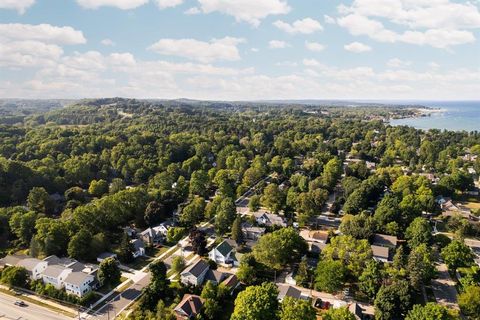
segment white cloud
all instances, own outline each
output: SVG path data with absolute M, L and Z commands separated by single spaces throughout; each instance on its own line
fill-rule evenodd
M 22 41 L 8 41 L 4 42 L 0 41 L 0 66 L 17 67 L 38 67 L 53 64 L 55 60 L 59 59 L 63 53 L 63 49 L 57 45 L 53 44 L 46 44 L 42 42 L 29 40 L 24 40 Z
M 213 39 L 208 42 L 201 41 L 193 39 L 161 39 L 152 45 L 147 49 L 163 55 L 169 55 L 182 57 L 203 62 L 211 62 L 215 60 L 226 60 L 231 61 L 240 60 L 240 57 L 237 45 L 245 41 L 244 39 L 230 37 L 226 37 L 221 39 Z
M 238 21 L 244 21 L 254 26 L 257 26 L 262 22 L 260 21 L 270 15 L 286 14 L 291 10 L 286 1 L 280 0 L 244 0 L 240 1 L 236 0 L 198 0 L 201 9 L 203 13 L 210 13 L 218 11 L 218 12 L 233 16 Z
M 287 42 L 278 40 L 273 40 L 269 41 L 269 48 L 274 49 L 282 49 L 290 46 Z
M 372 50 L 373 49 L 369 46 L 359 42 L 352 42 L 352 43 L 345 45 L 344 44 L 344 49 L 348 51 L 356 53 L 360 53 L 367 52 Z
M 115 7 L 119 9 L 126 10 L 134 9 L 143 5 L 149 2 L 149 0 L 76 0 L 79 5 L 85 8 L 90 9 L 96 9 L 103 6 Z
M 259 49 L 254 47 L 253 47 L 249 50 L 252 52 L 259 52 Z
M 298 63 L 293 61 L 283 61 L 275 63 L 275 66 L 286 67 L 297 67 L 298 65 Z
M 392 58 L 387 61 L 387 66 L 393 68 L 404 68 L 408 67 L 412 65 L 412 62 L 410 61 L 405 61 L 398 58 Z
M 101 42 L 102 45 L 107 46 L 115 46 L 115 42 L 110 39 L 106 38 L 107 39 L 103 39 Z
M 448 48 L 452 46 L 475 42 L 475 35 L 466 29 L 480 29 L 480 13 L 478 7 L 469 2 L 463 3 L 458 3 L 447 0 L 434 0 L 430 1 L 422 0 L 354 0 L 351 6 L 339 5 L 338 10 L 341 15 L 337 20 L 338 24 L 346 29 L 353 35 L 365 35 L 377 41 L 394 43 L 399 42 L 418 45 L 426 45 L 438 48 Z M 394 31 L 386 28 L 380 20 L 385 20 L 402 30 Z
M 156 0 L 156 3 L 157 5 L 160 9 L 171 8 L 175 7 L 182 4 L 183 2 L 183 0 Z
M 433 62 L 429 62 L 428 65 L 430 68 L 435 69 L 437 69 L 441 66 L 437 63 L 432 61 Z
M 32 6 L 35 2 L 35 0 L 0 0 L 0 9 L 11 9 L 16 10 L 20 14 L 24 14 L 26 10 L 27 9 Z
M 316 67 L 321 65 L 320 62 L 319 62 L 315 59 L 303 59 L 303 64 L 306 66 L 312 67 Z
M 196 15 L 201 13 L 200 9 L 197 7 L 192 7 L 190 8 L 185 11 L 184 10 L 184 14 L 189 15 Z
M 279 29 L 284 31 L 290 34 L 310 34 L 324 29 L 318 21 L 311 18 L 303 18 L 305 19 L 295 21 L 291 24 L 285 22 L 281 20 L 277 20 L 272 24 Z
M 312 51 L 317 52 L 323 51 L 325 48 L 325 46 L 320 43 L 316 42 L 305 41 L 305 46 L 308 50 Z
M 33 40 L 51 43 L 64 44 L 83 44 L 87 42 L 81 31 L 76 30 L 69 26 L 59 27 L 48 24 L 42 24 L 36 25 L 13 23 L 11 24 L 0 24 L 0 42 L 3 39 L 7 39 L 19 41 L 20 40 Z
M 330 24 L 336 24 L 336 20 L 332 17 L 328 15 L 324 15 L 324 19 L 325 23 Z

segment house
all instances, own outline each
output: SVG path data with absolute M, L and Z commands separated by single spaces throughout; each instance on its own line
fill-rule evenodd
M 41 274 L 44 284 L 49 284 L 53 285 L 56 289 L 62 289 L 64 286 L 64 282 L 67 277 L 73 270 L 59 265 L 48 265 L 47 267 Z
M 185 294 L 181 301 L 173 310 L 178 320 L 183 319 L 194 319 L 198 315 L 199 315 L 203 306 L 204 300 L 200 297 L 196 295 L 189 294 Z
M 230 292 L 233 293 L 233 292 L 240 284 L 240 282 L 235 274 L 231 274 L 224 280 L 223 280 L 222 284 L 229 288 L 230 288 Z
M 123 228 L 124 232 L 130 237 L 134 237 L 136 234 L 136 230 L 130 227 L 131 226 L 126 226 L 128 227 Z
M 209 266 L 204 260 L 200 259 L 195 263 L 185 269 L 181 274 L 181 282 L 186 285 L 199 286 L 203 284 L 204 280 L 209 269 Z
M 373 240 L 373 245 L 391 248 L 394 249 L 397 247 L 398 239 L 396 236 L 393 236 L 381 234 L 375 234 Z
M 239 262 L 236 257 L 236 252 L 234 247 L 231 242 L 227 240 L 222 241 L 222 242 L 209 252 L 209 259 L 210 259 L 218 264 L 226 266 L 238 266 Z
M 307 300 L 309 297 L 304 294 L 298 289 L 293 286 L 286 284 L 277 284 L 278 290 L 278 294 L 277 299 L 281 302 L 283 301 L 285 297 L 291 297 L 291 298 Z
M 144 242 L 140 239 L 134 239 L 130 240 L 130 242 L 133 246 L 133 257 L 136 258 L 140 257 L 141 256 L 145 256 L 145 249 Z
M 22 260 L 28 258 L 28 256 L 24 255 L 8 255 L 1 259 L 0 260 L 0 267 L 4 268 L 5 267 L 11 266 L 15 266 Z
M 360 320 L 364 319 L 363 310 L 358 303 L 352 303 L 348 306 L 348 310 L 355 316 L 355 319 Z
M 48 264 L 46 261 L 44 261 L 34 258 L 27 258 L 19 261 L 16 265 L 16 266 L 20 267 L 24 267 L 27 271 L 31 279 L 36 280 L 41 279 L 42 277 L 42 272 L 47 268 Z
M 97 262 L 101 263 L 103 261 L 108 258 L 112 258 L 116 260 L 117 260 L 117 254 L 109 252 L 102 252 L 97 258 Z
M 162 223 L 157 226 L 148 228 L 143 231 L 138 235 L 140 239 L 141 239 L 146 243 L 152 245 L 157 244 L 163 242 L 165 238 L 166 240 L 168 230 L 172 227 L 173 227 L 173 223 L 169 221 L 167 221 Z
M 93 275 L 82 272 L 72 272 L 67 275 L 64 281 L 65 290 L 68 294 L 72 294 L 78 297 L 82 297 L 92 290 L 92 285 L 95 281 L 95 277 Z
M 245 239 L 247 240 L 251 240 L 256 241 L 265 233 L 265 228 L 261 227 L 256 227 L 251 224 L 247 222 L 243 222 L 241 226 L 242 231 Z
M 221 283 L 226 276 L 226 274 L 222 272 L 215 270 L 213 270 L 209 269 L 206 274 L 204 281 L 205 282 L 210 281 L 215 284 L 217 285 Z
M 373 253 L 373 257 L 376 261 L 383 262 L 389 262 L 390 260 L 390 251 L 388 247 L 381 246 L 375 245 L 371 245 L 372 253 Z
M 468 220 L 479 220 L 476 216 L 472 214 L 470 209 L 467 207 L 459 203 L 455 204 L 450 200 L 447 201 L 441 205 L 442 212 L 442 216 L 447 217 L 460 216 Z
M 270 226 L 268 227 L 275 226 L 286 227 L 287 225 L 282 217 L 278 215 L 265 212 L 256 212 L 255 211 L 254 216 L 258 224 L 264 226 Z
M 315 253 L 320 253 L 325 247 L 328 240 L 329 235 L 327 231 L 311 230 L 306 230 L 306 229 L 300 231 L 300 236 L 307 242 L 309 249 L 310 252 Z

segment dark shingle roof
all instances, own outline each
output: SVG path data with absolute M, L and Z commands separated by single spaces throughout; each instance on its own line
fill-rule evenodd
M 200 259 L 199 261 L 185 269 L 182 273 L 182 274 L 189 273 L 196 277 L 200 276 L 205 270 L 209 268 L 209 266 L 204 260 Z
M 233 249 L 233 247 L 225 240 L 224 239 L 216 248 L 216 250 L 220 252 L 223 256 L 227 256 Z

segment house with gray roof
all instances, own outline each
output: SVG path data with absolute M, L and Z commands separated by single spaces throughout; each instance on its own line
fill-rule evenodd
M 28 256 L 24 255 L 8 255 L 3 258 L 0 259 L 0 267 L 4 268 L 5 267 L 12 266 L 16 266 L 18 262 L 19 262 L 24 259 L 29 258 Z
M 303 295 L 301 291 L 293 286 L 285 284 L 277 284 L 278 290 L 278 294 L 277 299 L 281 302 L 286 298 L 284 297 L 289 297 L 297 299 L 301 299 L 305 300 L 309 298 L 308 296 Z
M 379 246 L 388 247 L 394 249 L 397 247 L 398 239 L 396 236 L 392 236 L 383 234 L 378 234 L 378 233 L 374 235 L 373 244 Z
M 22 267 L 26 269 L 31 279 L 36 280 L 41 279 L 42 277 L 42 272 L 47 268 L 48 264 L 47 262 L 34 258 L 27 258 L 19 261 L 16 265 L 17 266 Z
M 77 296 L 81 298 L 82 297 L 92 290 L 92 285 L 96 279 L 93 275 L 82 272 L 72 272 L 67 275 L 64 281 L 65 289 L 68 294 L 72 294 Z
M 199 260 L 185 269 L 181 274 L 181 282 L 186 285 L 201 286 L 205 279 L 206 275 L 209 270 L 209 264 L 200 258 Z
M 286 227 L 287 225 L 283 218 L 279 215 L 266 212 L 256 212 L 255 211 L 254 216 L 258 224 L 262 226 L 270 226 L 268 227 L 275 226 Z
M 249 240 L 253 240 L 255 241 L 259 239 L 265 232 L 265 228 L 263 227 L 257 227 L 247 222 L 243 222 L 241 226 L 242 231 L 245 239 Z
M 47 267 L 41 274 L 44 284 L 49 284 L 53 285 L 56 289 L 62 289 L 64 286 L 64 282 L 67 277 L 73 270 L 60 265 L 56 265 L 54 264 L 52 265 L 48 265 Z

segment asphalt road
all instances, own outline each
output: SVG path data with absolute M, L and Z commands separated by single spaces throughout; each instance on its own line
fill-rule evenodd
M 23 307 L 17 306 L 13 304 L 17 300 L 21 300 L 21 297 L 13 297 L 0 293 L 0 319 L 3 320 L 58 320 L 64 320 L 73 319 L 68 317 L 37 305 L 26 301 L 27 306 Z
M 108 320 L 113 319 L 126 307 L 134 300 L 140 296 L 144 287 L 146 287 L 150 282 L 150 274 L 148 274 L 140 280 L 123 292 L 117 296 L 102 308 L 96 312 L 95 316 L 88 317 L 88 319 Z
M 443 305 L 450 308 L 458 309 L 457 298 L 457 292 L 455 286 L 455 282 L 451 278 L 448 271 L 446 264 L 442 263 L 436 266 L 439 278 L 432 280 L 432 286 L 433 292 L 438 304 Z

